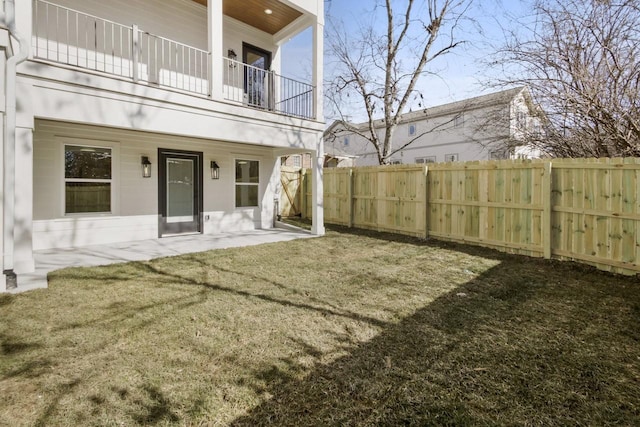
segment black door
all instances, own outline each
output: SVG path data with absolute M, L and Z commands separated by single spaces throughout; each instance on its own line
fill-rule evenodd
M 174 234 L 202 232 L 202 208 L 203 204 L 202 191 L 202 182 L 203 154 L 199 152 L 191 152 L 178 150 L 158 149 L 159 165 L 159 198 L 159 233 L 160 237 Z
M 243 43 L 244 80 L 244 90 L 247 104 L 253 106 L 272 109 L 273 95 L 272 84 L 272 75 L 269 70 L 271 65 L 271 53 L 251 45 Z

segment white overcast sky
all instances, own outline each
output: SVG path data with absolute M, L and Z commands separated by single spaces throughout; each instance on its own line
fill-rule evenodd
M 512 17 L 521 18 L 527 14 L 529 2 L 516 0 L 475 0 L 468 16 L 476 23 L 465 23 L 460 38 L 468 42 L 433 65 L 439 76 L 423 76 L 419 83 L 419 88 L 424 96 L 425 106 L 433 106 L 455 101 L 490 92 L 496 89 L 488 89 L 481 83 L 491 79 L 490 72 L 481 64 L 481 58 L 485 58 L 491 51 L 491 45 L 499 44 L 504 37 L 502 28 L 512 29 L 516 26 Z M 379 22 L 383 28 L 385 24 L 383 15 L 371 15 L 376 0 L 325 0 L 325 10 L 326 20 L 339 19 L 346 24 L 347 30 L 356 30 L 363 20 Z M 283 75 L 306 81 L 310 81 L 311 71 L 311 60 L 308 48 L 311 42 L 311 31 L 307 30 L 283 46 Z M 353 112 L 354 119 L 358 116 L 358 112 Z

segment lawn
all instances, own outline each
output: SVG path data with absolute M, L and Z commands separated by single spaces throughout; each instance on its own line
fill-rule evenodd
M 215 251 L 104 267 L 66 269 L 50 274 L 50 288 L 17 295 L 0 295 L 0 425 L 278 425 L 636 425 L 640 416 L 640 284 L 636 278 L 616 276 L 570 263 L 552 262 L 496 253 L 489 250 L 381 234 L 332 229 L 322 238 Z

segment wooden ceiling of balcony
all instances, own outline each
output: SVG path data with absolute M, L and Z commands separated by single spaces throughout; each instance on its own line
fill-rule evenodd
M 273 35 L 284 28 L 292 22 L 302 15 L 302 13 L 292 8 L 277 0 L 223 0 L 223 13 L 226 15 Z M 207 5 L 207 0 L 192 0 L 205 6 Z M 273 13 L 269 15 L 265 13 L 265 9 L 270 9 Z

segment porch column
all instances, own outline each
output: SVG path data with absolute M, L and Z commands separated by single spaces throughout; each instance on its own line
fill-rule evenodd
M 323 1 L 318 1 L 319 13 L 315 20 L 315 25 L 313 25 L 313 86 L 315 87 L 314 96 L 314 105 L 315 119 L 319 121 L 324 121 L 323 110 L 323 42 L 324 22 L 322 21 L 323 17 Z
M 208 0 L 207 4 L 208 22 L 208 50 L 210 54 L 209 63 L 210 72 L 209 79 L 209 85 L 211 98 L 215 100 L 223 100 L 224 65 L 223 56 L 223 9 L 222 4 L 223 0 Z
M 33 272 L 35 268 L 32 237 L 33 232 L 33 126 L 23 127 L 19 125 L 16 128 L 16 153 L 15 208 L 14 239 L 14 269 L 18 276 L 18 286 L 20 286 L 19 274 Z
M 30 42 L 32 39 L 32 34 L 33 28 L 32 24 L 33 20 L 33 1 L 26 1 L 14 0 L 15 6 L 15 20 L 16 26 L 21 36 Z M 29 45 L 29 59 L 33 58 L 34 54 L 33 50 Z
M 323 175 L 324 153 L 324 144 L 322 136 L 318 136 L 318 140 L 315 160 L 313 163 L 312 197 L 312 233 L 320 236 L 325 234 L 324 220 L 323 189 Z

